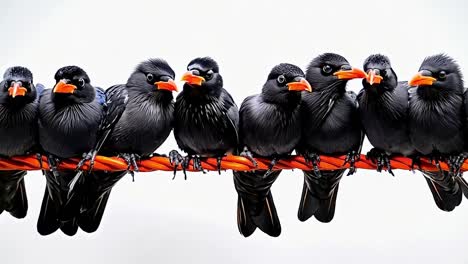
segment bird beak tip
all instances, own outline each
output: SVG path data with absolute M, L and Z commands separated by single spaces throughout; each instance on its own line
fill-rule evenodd
M 173 91 L 177 92 L 178 90 L 176 83 L 171 79 L 167 80 L 169 81 L 159 81 L 154 83 L 158 90 L 162 90 Z
M 196 75 L 194 75 L 191 71 L 187 71 L 182 77 L 181 81 L 185 82 L 191 85 L 201 86 L 202 84 L 205 80 L 206 79 L 200 76 Z
M 353 68 L 350 70 L 341 70 L 334 73 L 333 75 L 337 76 L 338 79 L 347 80 L 355 79 L 360 78 L 358 79 L 366 78 L 367 76 L 367 74 L 363 71 L 357 68 Z

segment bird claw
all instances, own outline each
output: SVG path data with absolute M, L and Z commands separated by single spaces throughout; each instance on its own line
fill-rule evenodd
M 176 176 L 178 166 L 183 164 L 184 159 L 177 150 L 173 150 L 169 152 L 169 161 L 170 163 L 173 167 L 173 176 L 172 180 L 174 180 Z M 184 169 L 184 173 L 185 175 L 185 171 Z
M 322 177 L 321 172 L 319 166 L 320 161 L 320 157 L 317 153 L 313 152 L 306 152 L 303 156 L 306 162 L 306 164 L 312 164 L 314 172 L 317 178 L 321 178 Z
M 217 157 L 217 166 L 218 174 L 221 175 L 221 168 L 222 158 L 225 156 L 221 156 Z
M 454 176 L 458 176 L 461 175 L 461 171 L 460 171 L 463 164 L 468 157 L 468 153 L 467 152 L 463 152 L 458 155 L 453 155 L 449 156 L 448 161 L 448 165 L 450 169 L 450 172 L 454 174 Z
M 388 155 L 383 151 L 379 149 L 375 148 L 373 148 L 366 154 L 366 158 L 377 165 L 377 171 L 380 172 L 385 168 L 392 176 L 395 176 L 392 170 L 390 160 L 390 156 Z
M 49 172 L 50 170 L 56 179 L 57 179 L 59 175 L 58 172 L 58 165 L 60 162 L 59 158 L 51 154 L 50 153 L 47 157 L 49 169 Z
M 43 175 L 45 175 L 45 173 L 43 167 L 42 154 L 40 153 L 36 153 L 36 158 L 38 161 L 40 167 L 40 171 L 41 170 Z
M 92 150 L 87 153 L 83 153 L 82 158 L 77 165 L 75 170 L 77 171 L 81 170 L 86 161 L 89 161 L 89 165 L 88 172 L 92 171 L 97 153 L 97 151 L 93 150 Z
M 359 160 L 360 158 L 360 154 L 358 151 L 352 150 L 347 153 L 345 160 L 343 164 L 344 166 L 347 162 L 348 163 L 350 164 L 349 171 L 347 175 L 348 176 L 354 174 L 356 171 L 355 162 Z
M 250 160 L 248 161 L 251 161 L 254 166 L 254 167 L 258 167 L 258 164 L 256 160 L 254 159 L 252 154 L 250 150 L 246 147 L 245 146 L 243 150 L 240 154 L 240 156 L 244 157 L 248 159 Z
M 188 155 L 183 158 L 182 165 L 184 176 L 185 181 L 187 178 L 186 170 L 188 167 L 191 159 L 192 161 L 193 159 L 193 169 L 198 171 L 202 171 L 203 173 L 207 173 L 206 172 L 203 168 L 201 163 L 201 159 L 200 155 Z
M 277 163 L 278 159 L 277 157 L 274 157 L 271 161 L 268 167 L 268 169 L 264 175 L 263 178 L 265 178 L 269 176 L 272 172 L 274 167 Z
M 139 168 L 137 163 L 137 159 L 138 161 L 142 158 L 137 154 L 131 153 L 123 153 L 119 154 L 119 157 L 123 158 L 127 164 L 127 169 L 132 177 L 132 182 L 134 182 L 134 177 L 135 173 L 133 172 L 139 172 Z M 129 170 L 131 169 L 132 166 L 133 168 L 133 170 Z

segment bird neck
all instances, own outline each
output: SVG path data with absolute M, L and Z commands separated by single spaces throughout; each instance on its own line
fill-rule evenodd
M 262 98 L 265 102 L 279 105 L 288 109 L 294 109 L 300 104 L 301 98 L 301 93 L 299 92 L 292 92 L 286 91 L 286 92 L 271 94 L 266 92 L 262 92 L 261 97 L 262 95 Z
M 222 91 L 222 87 L 217 87 L 217 88 L 201 86 L 193 87 L 186 83 L 183 87 L 183 91 L 188 100 L 192 100 L 197 101 L 205 99 L 213 98 L 213 97 L 217 98 L 221 95 Z
M 445 89 L 441 89 L 437 87 L 429 86 L 425 87 L 418 87 L 416 91 L 416 94 L 417 92 L 419 98 L 426 101 L 437 101 L 448 97 L 454 93 L 450 91 Z

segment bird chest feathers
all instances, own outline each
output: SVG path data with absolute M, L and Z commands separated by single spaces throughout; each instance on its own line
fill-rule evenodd
M 16 109 L 11 109 L 0 104 L 0 133 L 3 137 L 0 137 L 0 154 L 6 156 L 23 155 L 34 147 L 36 143 L 37 115 L 37 103 L 32 103 Z

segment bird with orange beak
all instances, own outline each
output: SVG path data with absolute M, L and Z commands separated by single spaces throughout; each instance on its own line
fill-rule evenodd
M 366 154 L 368 158 L 377 164 L 377 172 L 385 168 L 393 175 L 390 164 L 390 156 L 395 155 L 400 155 L 409 156 L 414 154 L 415 150 L 410 140 L 408 130 L 408 83 L 404 81 L 398 82 L 397 76 L 391 65 L 390 59 L 387 56 L 379 54 L 375 54 L 368 57 L 364 63 L 364 70 L 368 76 L 362 81 L 363 87 L 358 96 L 360 117 L 365 132 L 370 142 L 374 148 Z
M 67 171 L 58 171 L 57 164 L 62 159 L 80 157 L 94 148 L 97 141 L 98 133 L 103 114 L 103 101 L 101 97 L 95 95 L 99 92 L 91 83 L 89 76 L 84 70 L 76 66 L 67 66 L 59 69 L 54 76 L 56 82 L 53 88 L 44 91 L 39 102 L 39 142 L 43 150 L 48 157 L 49 166 L 52 170 L 44 171 L 47 185 L 37 226 L 38 232 L 42 235 L 51 234 L 60 228 L 65 234 L 72 236 L 77 232 L 79 215 L 82 210 L 82 204 L 85 186 L 85 178 L 90 175 L 84 172 L 84 177 L 77 177 L 81 172 Z
M 166 61 L 162 59 L 153 58 L 142 62 L 136 66 L 126 83 L 112 86 L 106 90 L 105 116 L 101 123 L 100 134 L 98 145 L 103 145 L 97 148 L 103 156 L 119 156 L 126 160 L 129 169 L 134 169 L 129 173 L 133 176 L 133 171 L 138 171 L 137 161 L 141 158 L 149 158 L 162 145 L 169 135 L 173 127 L 173 114 L 174 106 L 173 93 L 177 91 L 177 87 L 174 81 L 175 73 Z M 109 172 L 103 171 L 93 173 L 88 177 L 87 194 L 82 207 L 86 209 L 80 214 L 79 223 L 80 228 L 87 232 L 93 232 L 97 230 L 101 222 L 107 202 L 110 196 L 113 186 L 129 172 L 125 171 Z
M 424 59 L 418 71 L 409 82 L 410 88 L 409 93 L 410 97 L 409 104 L 409 130 L 411 142 L 419 155 L 429 156 L 439 167 L 439 160 L 447 161 L 450 166 L 449 170 L 441 170 L 437 172 L 428 172 L 422 170 L 437 205 L 441 210 L 451 211 L 461 203 L 463 190 L 467 187 L 463 179 L 457 176 L 459 169 L 466 156 L 463 154 L 465 142 L 464 129 L 466 118 L 463 108 L 464 98 L 464 85 L 461 71 L 459 66 L 454 59 L 444 54 L 438 54 Z
M 302 139 L 297 149 L 313 166 L 313 170 L 304 171 L 304 184 L 298 214 L 299 220 L 305 221 L 312 216 L 322 222 L 330 222 L 334 216 L 339 182 L 346 169 L 328 171 L 320 171 L 318 165 L 320 161 L 319 155 L 347 155 L 346 162 L 350 163 L 351 168 L 348 174 L 355 173 L 354 162 L 359 158 L 364 135 L 359 117 L 356 93 L 346 91 L 346 86 L 349 80 L 366 78 L 366 73 L 360 69 L 352 67 L 346 59 L 340 55 L 332 53 L 325 53 L 313 59 L 308 66 L 306 73 L 306 78 L 313 88 L 313 92 L 303 94 L 301 106 L 302 122 Z
M 24 67 L 16 66 L 7 69 L 0 84 L 0 156 L 7 158 L 14 156 L 27 154 L 38 151 L 37 126 L 37 119 L 38 97 L 43 88 L 42 84 L 34 85 L 32 72 Z M 27 173 L 26 171 L 16 170 L 14 171 L 0 171 L 0 214 L 4 211 L 8 212 L 13 216 L 17 218 L 23 218 L 27 215 L 28 205 L 24 177 Z
M 188 64 L 187 71 L 181 78 L 185 82 L 183 90 L 177 97 L 175 105 L 175 118 L 174 135 L 179 148 L 188 154 L 183 161 L 183 167 L 187 168 L 189 160 L 193 159 L 193 165 L 196 170 L 203 170 L 199 157 L 214 157 L 218 158 L 218 168 L 219 170 L 221 158 L 228 152 L 232 152 L 236 149 L 238 141 L 238 109 L 230 94 L 224 88 L 222 76 L 219 71 L 219 67 L 216 61 L 209 57 L 195 58 Z
M 300 104 L 303 92 L 308 93 L 312 92 L 312 87 L 306 79 L 303 71 L 296 66 L 285 62 L 274 67 L 270 72 L 260 94 L 249 96 L 243 102 L 240 109 L 240 122 L 239 129 L 241 154 L 249 158 L 253 155 L 272 159 L 269 170 L 258 170 L 250 172 L 234 171 L 234 182 L 238 197 L 237 219 L 239 231 L 243 236 L 248 237 L 258 228 L 270 236 L 277 237 L 281 232 L 281 226 L 270 189 L 282 170 L 271 171 L 278 159 L 286 157 L 295 149 L 301 138 Z

